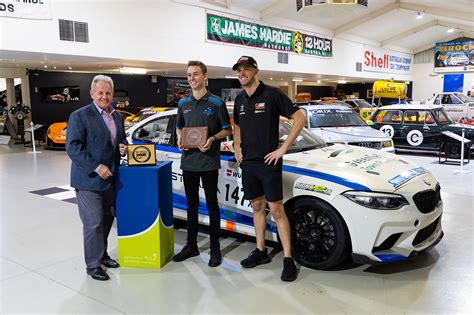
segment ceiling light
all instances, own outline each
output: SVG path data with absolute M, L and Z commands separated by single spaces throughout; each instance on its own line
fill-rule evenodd
M 237 76 L 225 75 L 225 78 L 230 79 L 238 79 L 238 77 Z
M 344 80 L 338 80 L 337 83 L 340 84 L 345 84 L 348 82 Z
M 417 19 L 422 19 L 423 17 L 423 15 L 419 12 L 418 11 L 416 18 Z
M 303 82 L 303 79 L 294 79 L 291 81 L 296 82 Z
M 450 28 L 446 31 L 449 33 L 453 33 L 454 32 L 454 28 Z
M 321 80 L 317 80 L 317 83 L 321 83 Z
M 46 65 L 44 65 L 44 68 L 48 68 L 48 66 Z
M 72 67 L 70 66 L 67 67 L 69 68 L 67 69 L 72 70 Z
M 146 74 L 147 72 L 147 70 L 143 68 L 136 68 L 126 67 L 122 67 L 119 69 L 120 73 L 135 74 Z
M 55 66 L 52 68 L 56 69 L 58 67 Z
M 270 80 L 273 80 L 272 76 L 271 78 L 270 76 Z

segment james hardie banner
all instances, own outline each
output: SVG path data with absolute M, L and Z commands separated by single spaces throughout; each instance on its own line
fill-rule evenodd
M 256 23 L 228 18 L 211 14 L 207 14 L 207 39 L 213 41 L 280 51 L 285 52 L 326 57 L 332 57 L 332 40 L 330 39 L 308 34 L 262 25 Z

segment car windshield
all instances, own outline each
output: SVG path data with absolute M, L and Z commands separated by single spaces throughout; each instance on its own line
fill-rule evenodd
M 472 102 L 472 99 L 471 99 L 467 96 L 461 93 L 454 93 L 455 96 L 460 99 L 463 103 Z
M 360 108 L 370 108 L 372 107 L 370 103 L 368 101 L 361 99 L 359 100 L 355 100 L 355 102 L 359 107 Z
M 437 110 L 432 110 L 432 113 L 435 118 L 440 125 L 448 124 L 452 124 L 453 122 L 448 116 L 444 110 L 445 109 L 435 109 Z
M 357 113 L 350 109 L 315 109 L 309 111 L 310 123 L 310 128 L 333 127 L 361 126 L 367 126 L 367 124 L 361 119 Z
M 314 149 L 324 147 L 327 145 L 322 139 L 314 135 L 306 129 L 302 129 L 302 130 L 298 136 L 295 141 L 288 150 L 287 153 L 292 153 Z M 292 127 L 292 121 L 288 120 L 281 120 L 279 127 L 279 144 L 281 145 L 287 138 L 289 134 Z
M 157 113 L 157 111 L 152 109 L 144 109 L 137 113 L 137 114 L 133 120 L 133 122 L 138 122 L 143 120 Z

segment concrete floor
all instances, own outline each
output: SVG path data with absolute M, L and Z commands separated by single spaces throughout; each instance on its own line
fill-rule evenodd
M 282 266 L 282 252 L 276 251 L 272 263 L 249 270 L 242 270 L 239 263 L 256 246 L 250 242 L 242 242 L 231 237 L 221 240 L 225 259 L 223 265 L 217 268 L 208 268 L 208 237 L 200 234 L 201 255 L 183 263 L 168 263 L 163 269 L 141 269 L 131 268 L 109 269 L 110 281 L 103 282 L 95 281 L 86 275 L 82 254 L 82 229 L 76 205 L 63 200 L 68 196 L 56 196 L 56 200 L 28 192 L 69 184 L 69 163 L 65 151 L 45 151 L 35 154 L 30 153 L 31 149 L 18 145 L 0 145 L 0 314 L 21 313 L 118 313 L 127 314 L 138 313 L 181 314 L 194 313 L 217 314 L 332 314 L 473 314 L 473 236 L 474 186 L 473 180 L 474 162 L 464 167 L 471 173 L 456 174 L 459 166 L 439 165 L 435 155 L 404 155 L 433 172 L 441 184 L 445 210 L 443 215 L 444 239 L 431 251 L 407 262 L 378 266 L 348 264 L 336 270 L 318 271 L 301 267 L 298 279 L 291 283 L 282 283 L 279 278 Z M 113 258 L 117 256 L 116 228 L 111 233 L 108 250 Z M 185 231 L 177 230 L 175 234 L 175 252 L 185 244 Z

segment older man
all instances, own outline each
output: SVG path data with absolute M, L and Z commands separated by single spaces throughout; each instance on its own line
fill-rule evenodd
M 124 126 L 122 115 L 114 110 L 111 105 L 115 85 L 109 76 L 98 75 L 93 78 L 90 93 L 93 102 L 71 113 L 68 123 L 66 149 L 71 161 L 71 186 L 75 188 L 78 204 L 79 214 L 83 224 L 83 231 L 84 251 L 87 274 L 96 280 L 108 280 L 109 276 L 101 266 L 103 265 L 108 268 L 118 268 L 119 264 L 114 260 L 110 258 L 107 252 L 107 239 L 113 223 L 115 212 L 115 198 L 114 175 L 118 167 L 121 155 L 125 155 L 126 151 Z

